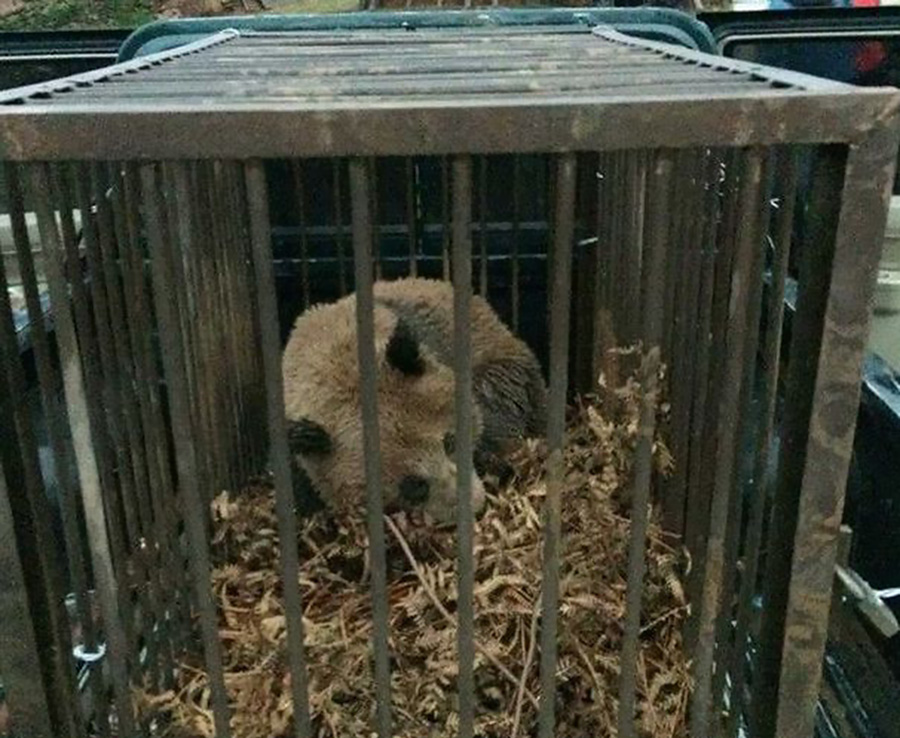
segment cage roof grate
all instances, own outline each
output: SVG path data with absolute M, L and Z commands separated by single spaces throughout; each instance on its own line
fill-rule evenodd
M 95 110 L 127 104 L 131 108 L 157 108 L 161 105 L 209 107 L 285 103 L 304 106 L 340 104 L 361 108 L 395 102 L 432 104 L 488 101 L 495 102 L 547 101 L 562 97 L 572 101 L 633 100 L 652 98 L 710 99 L 750 94 L 783 97 L 814 91 L 838 92 L 849 87 L 811 77 L 633 39 L 603 27 L 545 27 L 535 28 L 505 28 L 283 32 L 277 33 L 225 31 L 182 47 L 90 73 L 0 94 L 3 104 L 89 106 Z

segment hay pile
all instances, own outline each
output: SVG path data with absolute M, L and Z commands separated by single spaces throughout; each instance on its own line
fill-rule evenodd
M 570 412 L 562 525 L 563 533 L 558 688 L 559 737 L 615 735 L 618 682 L 618 653 L 624 620 L 629 522 L 620 511 L 619 495 L 629 483 L 638 413 L 634 381 L 618 391 L 618 422 L 604 421 L 599 400 L 587 397 Z M 476 635 L 477 735 L 483 738 L 533 736 L 539 687 L 539 617 L 544 448 L 535 442 L 522 448 L 514 462 L 518 477 L 505 490 L 494 489 L 488 510 L 476 527 Z M 277 525 L 271 488 L 263 484 L 236 496 L 224 494 L 215 501 L 214 588 L 219 606 L 234 735 L 238 738 L 277 738 L 290 735 L 292 719 L 279 574 Z M 299 545 L 312 711 L 316 736 L 342 738 L 371 735 L 373 701 L 371 612 L 364 520 L 320 517 L 302 523 Z M 400 513 L 387 520 L 394 732 L 399 738 L 454 735 L 456 726 L 456 541 L 454 532 L 428 530 Z M 685 714 L 689 689 L 688 665 L 681 648 L 681 627 L 687 612 L 680 576 L 684 566 L 682 555 L 663 535 L 652 515 L 638 674 L 640 727 L 645 735 L 664 738 L 686 735 Z M 179 690 L 145 698 L 154 711 L 169 716 L 173 735 L 213 736 L 207 677 L 196 665 L 185 664 Z M 665 449 L 657 443 L 657 465 L 670 465 Z

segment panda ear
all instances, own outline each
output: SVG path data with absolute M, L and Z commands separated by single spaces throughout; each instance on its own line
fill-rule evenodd
M 386 351 L 386 357 L 389 365 L 406 375 L 419 377 L 424 374 L 426 368 L 424 359 L 421 352 L 419 343 L 409 326 L 404 320 L 398 319 L 393 333 L 388 343 Z
M 319 424 L 306 418 L 295 421 L 288 421 L 288 443 L 292 452 L 307 455 L 328 455 L 332 450 L 333 444 L 328 432 Z

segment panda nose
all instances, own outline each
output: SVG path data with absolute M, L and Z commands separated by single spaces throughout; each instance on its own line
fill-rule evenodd
M 399 493 L 402 500 L 412 505 L 420 505 L 427 501 L 429 494 L 429 483 L 425 478 L 414 475 L 410 475 L 403 478 L 399 484 Z

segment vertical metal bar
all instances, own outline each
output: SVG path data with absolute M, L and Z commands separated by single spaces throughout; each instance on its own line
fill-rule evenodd
M 688 601 L 695 603 L 699 602 L 706 569 L 706 542 L 710 520 L 710 508 L 715 482 L 715 466 L 708 461 L 716 457 L 719 434 L 719 400 L 724 384 L 723 358 L 731 289 L 732 266 L 735 248 L 735 233 L 739 210 L 741 180 L 744 175 L 740 150 L 734 149 L 728 152 L 723 165 L 725 174 L 723 213 L 714 230 L 710 256 L 713 273 L 709 275 L 712 285 L 708 322 L 703 333 L 704 343 L 701 347 L 701 356 L 709 362 L 703 397 L 703 415 L 697 417 L 702 426 L 702 434 L 695 454 L 688 459 L 692 469 L 696 468 L 696 487 L 686 513 L 685 541 L 692 558 L 692 573 L 688 583 Z M 686 624 L 685 642 L 687 651 L 692 654 L 695 649 L 700 610 L 694 607 Z
M 290 163 L 294 185 L 300 233 L 300 249 L 301 287 L 303 295 L 303 309 L 308 308 L 310 303 L 310 288 L 308 234 L 306 207 L 306 192 L 304 180 L 304 170 L 300 161 L 293 159 Z
M 365 160 L 353 159 L 350 163 L 350 180 L 352 207 L 352 222 L 356 284 L 358 351 L 368 512 L 369 549 L 372 572 L 372 580 L 376 705 L 376 727 L 379 738 L 389 738 L 391 734 L 391 693 L 388 636 L 388 607 L 386 573 L 386 551 L 384 531 L 381 479 L 380 434 L 378 425 L 376 359 L 374 340 L 374 305 L 372 259 L 372 223 L 369 210 L 369 173 Z
M 165 604 L 159 600 L 170 590 L 165 579 L 165 574 L 154 555 L 152 530 L 153 516 L 150 504 L 146 464 L 142 449 L 143 443 L 139 432 L 133 393 L 134 379 L 130 358 L 128 331 L 121 299 L 119 276 L 114 259 L 110 204 L 106 196 L 106 189 L 98 165 L 91 165 L 89 189 L 91 199 L 95 202 L 96 236 L 94 267 L 99 269 L 91 274 L 104 294 L 110 322 L 112 372 L 118 375 L 115 384 L 118 391 L 117 401 L 120 412 L 121 434 L 128 465 L 131 471 L 130 487 L 136 503 L 138 531 L 139 538 L 134 541 L 134 556 L 140 558 L 146 575 L 146 603 L 148 607 L 142 617 L 144 642 L 148 653 L 148 661 L 151 665 L 151 679 L 157 680 L 156 666 L 166 670 L 171 670 L 171 660 L 164 655 L 162 661 L 157 665 L 158 643 L 152 632 L 154 617 L 157 623 L 164 619 Z M 123 486 L 123 496 L 128 493 L 129 486 Z
M 178 651 L 184 644 L 186 625 L 190 619 L 187 575 L 178 526 L 183 517 L 181 499 L 176 493 L 172 471 L 174 466 L 166 433 L 161 394 L 161 378 L 151 334 L 153 330 L 152 307 L 147 294 L 148 286 L 143 249 L 139 240 L 140 220 L 138 205 L 140 185 L 138 172 L 134 164 L 125 164 L 122 178 L 122 196 L 126 246 L 122 252 L 126 291 L 134 297 L 125 303 L 130 310 L 129 323 L 135 327 L 134 336 L 136 341 L 138 376 L 147 415 L 146 426 L 155 454 L 156 473 L 160 486 L 160 520 L 164 519 L 177 586 L 170 602 L 179 609 L 170 616 L 173 624 L 173 650 Z
M 747 639 L 749 634 L 753 610 L 752 601 L 756 591 L 759 559 L 766 503 L 769 493 L 767 470 L 769 463 L 769 451 L 772 441 L 779 375 L 784 308 L 785 286 L 789 259 L 796 199 L 797 171 L 796 155 L 790 151 L 781 151 L 775 180 L 781 189 L 765 326 L 763 365 L 765 371 L 763 409 L 756 441 L 751 504 L 748 516 L 734 642 L 730 668 L 732 703 L 726 735 L 734 738 L 738 735 L 741 712 L 740 708 L 745 682 L 745 660 L 748 648 Z
M 244 421 L 246 410 L 244 399 L 245 376 L 242 350 L 250 343 L 249 336 L 243 332 L 244 320 L 251 304 L 240 300 L 241 292 L 239 261 L 243 244 L 239 232 L 237 220 L 238 214 L 234 197 L 239 180 L 237 167 L 228 161 L 222 164 L 222 188 L 221 199 L 224 209 L 223 215 L 226 226 L 226 235 L 221 248 L 225 280 L 224 288 L 226 331 L 231 358 L 232 370 L 231 374 L 234 416 L 232 425 L 233 445 L 239 457 L 239 472 L 238 485 L 243 485 L 251 473 L 250 461 L 252 440 L 248 438 Z
M 78 492 L 69 482 L 68 471 L 72 464 L 66 439 L 66 417 L 64 407 L 59 406 L 56 399 L 59 377 L 52 360 L 50 341 L 46 329 L 38 288 L 37 279 L 25 217 L 23 196 L 18 167 L 7 163 L 5 170 L 10 221 L 29 315 L 32 328 L 31 333 L 43 411 L 47 421 L 51 449 L 60 473 L 59 478 L 60 511 L 63 525 L 65 550 L 75 598 L 76 613 L 81 625 L 85 649 L 91 652 L 98 651 L 93 615 L 90 607 L 88 591 L 88 576 L 83 555 L 82 537 L 78 522 L 75 497 Z M 106 709 L 105 698 L 97 678 L 91 678 L 91 686 L 98 712 Z M 109 720 L 100 720 L 101 735 L 109 736 Z
M 563 451 L 568 370 L 572 245 L 574 230 L 575 187 L 577 171 L 576 156 L 570 152 L 560 156 L 557 170 L 556 207 L 550 310 L 550 372 L 547 438 L 549 454 L 547 465 L 547 493 L 544 512 L 544 542 L 542 584 L 541 653 L 541 695 L 538 738 L 552 738 L 555 726 L 557 642 L 559 595 L 561 490 L 564 476 Z
M 235 350 L 237 335 L 233 320 L 234 313 L 230 239 L 231 219 L 227 207 L 228 200 L 227 163 L 218 161 L 214 163 L 215 179 L 215 207 L 210 211 L 218 214 L 219 228 L 218 238 L 210 244 L 215 276 L 214 282 L 217 304 L 216 328 L 221 346 L 223 361 L 221 378 L 226 410 L 225 422 L 223 428 L 227 455 L 234 458 L 228 469 L 229 475 L 227 479 L 229 489 L 237 489 L 247 478 L 247 458 L 242 449 L 238 429 L 241 407 L 239 386 L 240 380 L 237 357 Z M 308 250 L 306 254 L 308 288 Z M 305 229 L 306 216 L 304 211 L 303 216 Z
M 697 312 L 693 320 L 694 329 L 688 354 L 691 358 L 692 381 L 690 391 L 690 418 L 686 451 L 681 463 L 685 468 L 686 479 L 684 525 L 681 535 L 693 556 L 700 545 L 694 536 L 701 527 L 697 522 L 708 514 L 708 499 L 702 471 L 706 460 L 704 453 L 706 445 L 705 431 L 706 409 L 710 368 L 712 310 L 715 276 L 719 207 L 719 181 L 722 159 L 721 152 L 714 150 L 709 153 L 702 184 L 703 200 L 700 213 L 702 221 L 698 237 L 699 261 L 697 265 L 698 279 Z
M 802 247 L 796 312 L 792 324 L 785 392 L 786 400 L 782 422 L 778 474 L 770 516 L 770 526 L 764 580 L 764 606 L 760 625 L 759 646 L 753 683 L 753 734 L 768 738 L 775 734 L 779 680 L 785 637 L 786 614 L 791 585 L 792 560 L 799 513 L 799 497 L 804 475 L 805 457 L 812 415 L 818 357 L 820 352 L 830 280 L 834 278 L 829 272 L 834 263 L 834 244 L 839 225 L 840 212 L 836 204 L 841 201 L 846 169 L 847 153 L 843 146 L 819 148 L 813 163 Z M 766 699 L 770 708 L 763 710 L 757 702 Z
M 776 737 L 811 736 L 821 672 L 844 495 L 858 409 L 862 363 L 871 318 L 870 311 L 895 168 L 898 132 L 895 114 L 881 118 L 866 140 L 851 147 L 847 156 L 828 287 L 823 306 L 814 304 L 796 314 L 798 332 L 806 331 L 803 321 L 811 319 L 820 330 L 820 346 L 816 354 L 815 387 L 809 419 L 789 590 L 787 601 L 777 707 Z
M 621 225 L 622 215 L 625 205 L 623 197 L 624 189 L 621 185 L 621 152 L 615 151 L 609 154 L 610 158 L 605 180 L 609 197 L 607 210 L 605 216 L 608 222 L 609 249 L 610 261 L 609 271 L 610 277 L 610 295 L 609 306 L 612 313 L 614 330 L 617 336 L 621 335 L 626 309 L 623 303 L 624 251 Z
M 416 165 L 412 157 L 407 157 L 405 161 L 406 187 L 406 205 L 407 233 L 410 276 L 415 278 L 418 274 L 418 236 L 416 210 L 417 190 L 415 180 Z
M 597 239 L 593 264 L 593 310 L 591 372 L 591 391 L 601 371 L 605 372 L 607 359 L 611 356 L 608 351 L 615 347 L 610 345 L 614 330 L 610 318 L 610 287 L 609 282 L 610 264 L 609 211 L 610 207 L 608 169 L 609 153 L 599 152 L 594 174 L 596 181 L 595 233 Z M 607 377 L 608 381 L 616 383 L 615 377 Z
M 454 298 L 454 357 L 456 425 L 455 434 L 456 440 L 459 570 L 458 596 L 459 716 L 459 738 L 472 738 L 474 731 L 474 569 L 472 490 L 473 462 L 472 419 L 472 351 L 471 344 L 472 240 L 471 234 L 472 162 L 468 156 L 458 156 L 453 161 L 453 273 Z
M 2 260 L 0 260 L 0 364 L 0 405 L 9 409 L 11 424 L 0 423 L 0 456 L 12 474 L 21 475 L 25 493 L 9 499 L 13 517 L 27 527 L 31 546 L 19 550 L 31 604 L 31 615 L 37 633 L 49 633 L 49 638 L 40 644 L 40 666 L 52 712 L 50 718 L 54 726 L 68 738 L 84 737 L 84 726 L 74 699 L 75 683 L 70 654 L 72 649 L 69 626 L 63 604 L 65 594 L 57 558 L 54 554 L 53 533 L 50 526 L 50 505 L 40 470 L 37 446 L 32 420 L 25 403 L 26 387 Z
M 161 448 L 156 432 L 153 414 L 149 373 L 145 370 L 144 341 L 143 331 L 148 331 L 142 298 L 139 294 L 138 279 L 143 280 L 143 263 L 128 227 L 125 172 L 114 164 L 109 164 L 106 177 L 111 186 L 116 252 L 109 257 L 117 263 L 121 281 L 123 318 L 130 338 L 130 360 L 141 441 L 145 454 L 147 481 L 154 522 L 154 533 L 160 571 L 160 586 L 168 616 L 164 613 L 158 625 L 159 638 L 167 650 L 167 659 L 174 655 L 175 643 L 168 620 L 175 617 L 177 593 L 184 588 L 183 565 L 174 555 L 172 537 L 174 532 L 166 483 L 166 461 L 160 461 Z M 171 661 L 166 660 L 164 679 L 171 676 Z M 135 276 L 134 261 L 139 263 L 139 274 Z
M 663 327 L 665 267 L 674 159 L 672 152 L 660 151 L 648 176 L 648 220 L 646 238 L 648 299 L 643 308 L 642 342 L 644 351 L 639 432 L 635 454 L 625 623 L 620 662 L 618 733 L 621 738 L 631 738 L 636 735 L 635 724 L 636 670 L 639 644 L 640 610 L 645 564 L 645 554 L 652 469 L 652 449 L 657 407 L 657 383 Z
M 670 436 L 673 456 L 677 461 L 672 474 L 664 483 L 663 518 L 665 528 L 679 536 L 683 535 L 686 510 L 687 461 L 689 453 L 689 430 L 694 381 L 696 325 L 702 259 L 703 201 L 703 184 L 706 180 L 704 154 L 702 150 L 691 150 L 685 158 L 686 173 L 684 215 L 681 228 L 674 245 L 682 254 L 679 268 L 672 267 L 684 284 L 675 306 L 676 329 L 672 344 L 672 354 L 670 358 L 671 414 Z
M 9 502 L 9 492 L 3 468 L 0 464 L 0 673 L 4 678 L 4 685 L 8 695 L 12 730 L 15 735 L 30 736 L 52 736 L 54 732 L 51 726 L 50 711 L 42 677 L 36 639 L 28 599 L 22 562 L 18 553 L 12 509 Z
M 724 579 L 725 533 L 732 489 L 735 442 L 739 424 L 738 419 L 742 383 L 746 331 L 754 258 L 758 250 L 756 222 L 764 152 L 756 149 L 743 151 L 744 164 L 739 197 L 740 211 L 735 262 L 732 272 L 729 308 L 729 327 L 724 364 L 723 388 L 718 405 L 718 435 L 713 494 L 710 508 L 706 552 L 706 564 L 699 603 L 697 647 L 693 665 L 695 689 L 690 720 L 692 735 L 711 735 L 712 671 L 715 648 L 715 627 Z
M 125 536 L 124 512 L 116 489 L 113 453 L 105 413 L 103 382 L 96 334 L 77 245 L 72 210 L 69 173 L 64 164 L 56 169 L 55 187 L 60 206 L 62 241 L 66 264 L 66 274 L 71 290 L 71 300 L 81 353 L 93 445 L 97 461 L 101 490 L 105 499 L 110 545 L 116 579 L 120 586 L 119 606 L 127 643 L 133 644 L 133 610 L 130 592 L 133 579 L 129 572 L 130 551 Z
M 223 396 L 223 369 L 226 365 L 224 341 L 217 328 L 221 309 L 217 302 L 217 281 L 220 275 L 215 263 L 214 254 L 221 237 L 221 225 L 217 210 L 218 201 L 211 162 L 203 161 L 176 168 L 172 174 L 176 202 L 174 215 L 181 241 L 181 251 L 187 264 L 182 266 L 182 257 L 173 260 L 176 277 L 186 288 L 183 300 L 190 311 L 184 318 L 186 355 L 189 381 L 192 385 L 192 406 L 196 422 L 195 448 L 199 459 L 205 461 L 205 472 L 202 478 L 201 489 L 208 503 L 214 490 L 223 488 L 235 462 L 222 439 L 227 422 L 228 408 Z M 183 274 L 194 276 L 183 281 Z
M 643 163 L 640 151 L 624 152 L 627 185 L 625 193 L 628 219 L 625 225 L 624 249 L 623 302 L 626 308 L 626 313 L 621 330 L 622 337 L 627 344 L 637 338 L 641 323 L 640 304 L 641 258 L 642 254 L 644 219 L 644 189 L 646 178 L 646 168 Z
M 720 598 L 718 620 L 716 624 L 716 663 L 712 694 L 714 714 L 719 715 L 720 702 L 724 697 L 724 686 L 731 653 L 731 641 L 728 637 L 733 621 L 734 588 L 736 584 L 737 563 L 743 520 L 745 482 L 742 459 L 751 443 L 753 430 L 750 423 L 744 422 L 735 435 L 734 463 L 731 487 L 731 497 L 725 541 L 724 576 Z M 754 217 L 754 232 L 755 253 L 750 275 L 744 349 L 744 365 L 738 418 L 751 418 L 753 387 L 755 383 L 759 344 L 759 328 L 763 295 L 763 272 L 770 211 L 768 181 L 768 156 L 762 161 L 761 186 L 757 195 L 757 211 Z
M 94 580 L 100 597 L 119 726 L 123 734 L 130 735 L 135 729 L 127 656 L 127 643 L 118 610 L 117 584 L 112 563 L 105 515 L 97 464 L 92 445 L 92 437 L 75 327 L 70 309 L 68 291 L 62 266 L 64 255 L 54 215 L 47 198 L 39 196 L 35 198 L 35 208 L 42 245 L 46 251 L 45 268 L 53 307 L 57 341 L 63 361 L 64 388 L 82 494 L 84 512 L 92 555 Z M 31 172 L 33 193 L 48 193 L 52 191 L 48 165 L 36 165 Z
M 132 556 L 138 580 L 142 582 L 146 580 L 145 562 L 138 548 L 142 527 L 139 512 L 135 504 L 134 477 L 123 426 L 119 381 L 110 322 L 110 311 L 102 275 L 102 269 L 99 251 L 99 237 L 94 217 L 94 210 L 91 199 L 90 174 L 87 163 L 75 166 L 77 198 L 82 215 L 82 224 L 88 267 L 92 276 L 90 283 L 90 295 L 102 375 L 103 404 L 117 470 L 116 478 L 118 479 L 128 538 L 128 549 Z
M 298 583 L 299 569 L 297 530 L 286 425 L 277 308 L 275 297 L 268 196 L 263 164 L 257 160 L 246 164 L 245 172 L 259 312 L 259 326 L 266 383 L 266 396 L 280 540 L 283 588 L 288 632 L 287 636 L 288 652 L 292 677 L 292 694 L 295 716 L 295 735 L 300 738 L 313 735 L 310 720 L 301 597 Z
M 228 701 L 225 683 L 215 604 L 210 585 L 211 566 L 206 531 L 207 510 L 197 482 L 197 465 L 187 387 L 185 360 L 182 352 L 181 325 L 176 306 L 170 299 L 174 286 L 173 268 L 163 225 L 164 212 L 155 164 L 141 166 L 142 195 L 146 208 L 146 224 L 151 253 L 154 303 L 159 324 L 165 374 L 168 390 L 180 491 L 185 500 L 186 521 L 191 550 L 190 563 L 200 619 L 200 625 L 211 692 L 216 736 L 226 738 L 230 735 Z

